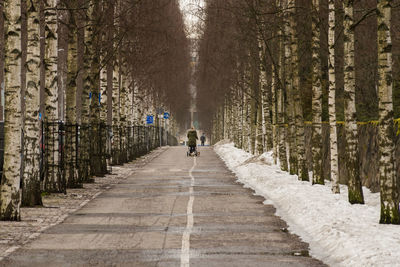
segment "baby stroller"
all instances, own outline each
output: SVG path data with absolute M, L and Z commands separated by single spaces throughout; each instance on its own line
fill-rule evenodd
M 197 146 L 188 146 L 187 156 L 189 157 L 190 156 L 200 156 L 200 152 L 198 151 L 197 150 Z

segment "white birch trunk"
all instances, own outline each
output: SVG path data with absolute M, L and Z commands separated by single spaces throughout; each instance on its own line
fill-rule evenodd
M 105 149 L 104 144 L 106 141 L 105 137 L 106 135 L 105 131 L 106 131 L 105 125 L 101 123 L 100 118 L 100 76 L 101 64 L 100 59 L 102 39 L 101 38 L 101 24 L 102 20 L 101 7 L 101 0 L 92 0 L 92 18 L 90 19 L 92 27 L 91 43 L 92 55 L 90 70 L 91 75 L 90 77 L 92 97 L 90 108 L 90 122 L 92 131 L 91 136 L 91 153 L 90 157 L 91 163 L 91 171 L 93 175 L 101 176 L 107 173 L 107 165 L 105 155 Z
M 113 94 L 112 98 L 113 106 L 113 110 L 112 115 L 113 113 L 112 124 L 113 131 L 112 150 L 112 162 L 115 166 L 119 164 L 120 142 L 120 137 L 119 133 L 120 125 L 120 92 L 119 71 L 118 64 L 114 64 L 113 79 Z
M 282 39 L 283 32 L 281 30 L 277 33 L 280 37 L 278 48 L 279 46 L 279 69 L 277 73 L 277 113 L 278 135 L 278 151 L 280 166 L 282 171 L 288 171 L 288 165 L 286 143 L 286 135 L 285 114 L 285 110 L 284 92 L 283 92 L 285 85 L 284 76 L 285 78 L 285 47 L 284 42 Z
M 106 25 L 108 24 L 103 22 L 103 21 L 107 20 L 110 14 L 109 9 L 111 5 L 106 1 L 102 0 L 102 16 L 106 16 L 106 18 L 101 20 L 103 25 L 101 30 L 100 28 L 101 36 L 100 62 L 100 78 L 99 76 L 100 84 L 100 120 L 101 124 L 106 125 L 108 116 L 107 114 L 108 106 L 107 108 L 108 99 L 107 95 L 108 83 L 107 62 L 109 55 L 108 51 L 109 49 L 108 44 L 109 46 L 109 27 L 112 25 Z
M 307 165 L 307 161 L 305 155 L 305 143 L 304 124 L 302 103 L 301 94 L 299 71 L 298 40 L 297 25 L 295 15 L 296 17 L 295 11 L 296 7 L 294 1 L 289 1 L 289 12 L 291 13 L 290 20 L 291 38 L 292 60 L 293 101 L 295 122 L 296 134 L 296 144 L 297 154 L 296 152 L 297 160 L 297 170 L 298 178 L 303 181 L 309 181 L 309 177 Z
M 354 48 L 354 29 L 352 29 L 353 21 L 353 0 L 346 0 L 343 2 L 345 11 L 344 22 L 344 70 L 345 112 L 345 125 L 346 147 L 346 165 L 348 176 L 348 192 L 349 202 L 353 204 L 363 204 L 364 202 L 359 169 L 358 148 L 358 144 L 357 121 L 356 116 L 355 93 Z
M 129 142 L 130 146 L 127 148 L 129 149 L 128 154 L 128 159 L 129 161 L 134 159 L 133 147 L 134 145 L 133 139 L 134 137 L 133 133 L 134 119 L 134 83 L 131 75 L 126 76 L 128 80 L 127 84 L 128 86 L 127 91 L 127 95 L 128 99 L 127 100 L 127 122 L 129 129 L 129 135 L 128 137 L 130 141 Z
M 245 147 L 247 152 L 250 153 L 252 152 L 252 148 L 251 131 L 252 124 L 251 115 L 251 99 L 247 94 L 246 101 L 246 121 L 245 126 L 246 138 L 245 136 L 246 143 Z
M 396 177 L 394 151 L 395 151 L 394 140 L 394 120 L 392 96 L 393 85 L 392 70 L 392 45 L 390 27 L 391 29 L 391 3 L 394 1 L 386 0 L 378 0 L 377 12 L 378 22 L 378 65 L 379 83 L 378 87 L 379 93 L 379 150 L 380 154 L 379 167 L 380 182 L 381 204 L 381 208 L 380 223 L 391 224 L 400 224 L 399 203 L 399 181 L 400 177 Z
M 278 137 L 277 116 L 277 83 L 276 78 L 278 74 L 277 74 L 275 66 L 272 66 L 272 91 L 271 89 L 272 97 L 271 95 L 272 101 L 272 129 L 273 149 L 273 153 L 274 163 L 277 164 L 278 154 Z
M 242 138 L 242 149 L 248 152 L 248 145 L 247 128 L 247 124 L 248 108 L 247 93 L 246 95 L 244 91 L 242 93 L 243 98 L 242 105 L 242 130 L 241 134 Z M 245 90 L 245 88 L 241 89 L 244 90 Z
M 243 89 L 242 91 L 240 87 L 239 101 L 240 105 L 240 115 L 239 134 L 239 147 L 240 149 L 244 149 L 244 138 L 243 131 L 244 133 L 245 115 L 244 109 L 245 107 L 245 102 Z
M 329 95 L 328 99 L 329 111 L 330 137 L 330 158 L 331 168 L 332 190 L 333 193 L 340 193 L 339 181 L 338 158 L 337 134 L 336 109 L 336 88 L 335 65 L 335 0 L 329 0 L 329 27 L 328 36 L 329 56 L 328 60 L 329 72 Z
M 121 153 L 120 158 L 121 164 L 126 162 L 127 158 L 126 156 L 127 154 L 126 148 L 127 148 L 126 130 L 127 126 L 127 78 L 124 66 L 122 63 L 120 69 L 122 70 L 121 79 L 120 83 L 121 81 L 120 104 L 120 118 L 121 134 L 120 139 L 121 137 Z
M 232 110 L 233 109 L 232 113 L 233 121 L 232 120 L 233 128 L 232 130 L 233 134 L 233 141 L 235 145 L 235 147 L 239 147 L 239 132 L 238 127 L 239 129 L 240 115 L 240 111 L 238 103 L 237 94 L 234 90 L 236 89 L 234 88 L 232 88 L 233 100 L 232 98 L 233 104 Z
M 262 113 L 262 119 L 264 151 L 268 151 L 272 149 L 273 145 L 272 136 L 273 136 L 272 132 L 272 124 L 270 112 L 271 108 L 270 98 L 269 91 L 269 86 L 271 86 L 272 69 L 269 64 L 268 70 L 269 74 L 267 76 L 267 64 L 265 56 L 265 44 L 260 45 L 262 48 L 260 54 L 261 63 L 260 66 L 261 71 L 260 72 L 260 87 L 261 91 Z
M 250 93 L 251 97 L 250 98 L 251 103 L 250 110 L 250 135 L 251 145 L 250 150 L 253 155 L 257 155 L 257 149 L 256 145 L 257 141 L 258 115 L 258 107 L 257 98 L 258 100 L 260 95 L 259 90 L 259 62 L 258 61 L 254 62 L 251 62 L 250 67 L 251 90 Z M 258 42 L 254 41 L 256 45 L 250 49 L 252 49 L 251 53 L 251 58 L 255 59 L 258 59 Z
M 87 18 L 85 29 L 84 38 L 85 45 L 84 62 L 84 83 L 82 95 L 82 112 L 81 119 L 82 125 L 88 126 L 90 119 L 90 108 L 91 100 L 89 96 L 91 95 L 91 87 L 92 83 L 91 79 L 91 64 L 93 60 L 93 45 L 92 41 L 93 37 L 93 25 L 92 27 L 93 19 L 93 5 L 91 0 L 85 5 L 87 8 L 86 14 Z M 87 153 L 89 153 L 90 147 L 87 147 Z
M 57 71 L 58 85 L 58 119 L 63 122 L 65 122 L 66 116 L 66 103 L 67 81 L 67 74 L 68 70 L 67 61 L 68 54 L 67 47 L 67 43 L 64 38 L 68 35 L 68 13 L 66 5 L 66 1 L 61 0 L 57 0 L 58 7 L 57 10 L 57 33 L 59 38 L 57 39 L 58 51 L 57 50 L 58 61 L 57 65 L 58 67 Z
M 57 75 L 58 69 L 58 48 L 57 41 L 58 37 L 57 10 L 57 4 L 58 0 L 45 1 L 45 31 L 45 55 L 44 59 L 45 69 L 45 119 L 46 123 L 54 123 L 58 117 L 58 79 Z M 61 177 L 58 176 L 58 171 L 56 165 L 59 164 L 58 143 L 58 130 L 50 136 L 50 132 L 45 136 L 46 147 L 47 168 L 44 187 L 45 190 L 51 192 L 62 192 Z M 56 128 L 52 127 L 53 132 Z
M 263 121 L 262 112 L 262 106 L 261 101 L 259 101 L 257 104 L 257 120 L 256 139 L 256 154 L 259 155 L 263 154 L 264 150 L 263 137 L 263 129 L 262 125 Z M 260 100 L 262 99 L 261 93 L 259 91 L 258 98 Z
M 312 8 L 313 6 L 312 15 L 312 89 L 313 93 L 312 102 L 313 122 L 312 143 L 313 165 L 313 178 L 312 180 L 313 184 L 324 184 L 323 170 L 322 163 L 322 96 L 321 73 L 320 44 L 320 39 L 319 4 L 319 0 L 312 0 Z
M 21 50 L 21 9 L 19 0 L 4 0 L 5 32 L 5 100 L 4 153 L 3 174 L 1 182 L 0 195 L 0 220 L 5 220 L 20 221 L 20 206 L 21 202 L 20 181 L 21 155 L 21 126 L 22 122 L 21 115 L 21 74 L 21 60 L 20 56 Z
M 281 170 L 284 171 L 288 171 L 288 165 L 286 149 L 286 130 L 284 116 L 285 116 L 284 111 L 284 103 L 283 90 L 281 85 L 278 85 L 277 98 L 277 113 L 278 135 L 278 152 Z
M 101 54 L 101 58 L 102 66 L 103 66 L 100 72 L 100 99 L 101 97 L 100 106 L 100 121 L 105 124 L 107 121 L 107 100 L 108 102 L 107 93 L 107 70 L 105 66 L 105 58 L 104 56 L 106 52 L 104 50 Z
M 83 166 L 80 166 L 80 173 L 85 177 L 89 178 L 92 172 L 91 168 L 90 159 L 91 130 L 89 126 L 90 120 L 90 111 L 91 101 L 90 97 L 91 93 L 91 63 L 93 59 L 93 45 L 92 47 L 93 29 L 92 23 L 93 17 L 93 8 L 92 1 L 85 2 L 85 7 L 87 8 L 85 12 L 86 16 L 84 31 L 84 46 L 83 65 L 84 63 L 82 77 L 83 75 L 83 86 L 81 98 L 81 123 L 80 142 L 79 146 L 80 150 L 80 164 Z
M 39 24 L 39 0 L 27 0 L 27 23 L 28 27 L 26 73 L 25 116 L 24 133 L 24 167 L 23 182 L 22 205 L 29 206 L 42 205 L 40 186 L 40 178 L 39 174 L 40 170 L 40 145 L 39 147 L 40 131 L 39 111 L 40 103 L 39 91 L 40 85 L 40 38 L 39 33 L 40 29 Z
M 284 32 L 283 36 L 284 40 L 284 74 L 283 78 L 285 86 L 286 94 L 287 101 L 285 102 L 287 122 L 288 125 L 287 130 L 287 138 L 289 146 L 288 156 L 289 162 L 289 171 L 292 175 L 298 173 L 297 168 L 297 160 L 296 137 L 296 130 L 294 114 L 293 93 L 293 64 L 292 45 L 293 32 L 292 25 L 290 21 L 293 16 L 294 8 L 294 2 L 286 0 L 284 2 L 284 17 L 283 21 L 284 25 Z
M 67 187 L 74 188 L 78 185 L 77 182 L 78 172 L 77 174 L 76 155 L 77 144 L 76 141 L 76 130 L 75 126 L 77 122 L 76 105 L 77 85 L 76 81 L 78 69 L 77 60 L 77 23 L 75 15 L 70 11 L 69 23 L 68 28 L 69 28 L 68 35 L 68 55 L 67 59 L 68 69 L 67 87 L 66 98 L 66 134 L 65 153 L 66 173 Z M 71 0 L 68 4 L 68 8 L 73 9 L 77 8 L 77 0 Z

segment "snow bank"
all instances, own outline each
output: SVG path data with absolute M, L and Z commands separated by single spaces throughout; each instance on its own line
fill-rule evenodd
M 380 207 L 379 194 L 371 192 L 364 187 L 365 205 L 352 205 L 347 202 L 347 186 L 341 186 L 341 195 L 331 194 L 331 185 L 328 181 L 325 186 L 317 185 L 312 185 L 308 182 L 299 181 L 297 177 L 281 171 L 279 167 L 273 164 L 272 154 L 269 152 L 257 157 L 236 148 L 231 144 L 215 145 L 215 150 L 230 169 L 237 174 L 238 180 L 246 186 L 252 188 L 256 193 L 266 198 L 265 204 L 273 204 L 277 210 L 277 214 L 288 223 L 289 230 L 299 236 L 306 242 L 310 244 L 311 255 L 332 266 L 400 266 L 400 225 L 379 225 Z

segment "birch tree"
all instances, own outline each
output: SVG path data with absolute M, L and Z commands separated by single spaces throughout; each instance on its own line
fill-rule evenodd
M 378 24 L 378 70 L 379 78 L 378 82 L 379 100 L 379 151 L 380 155 L 379 166 L 381 205 L 380 223 L 391 224 L 400 224 L 399 203 L 399 177 L 396 177 L 394 162 L 395 162 L 394 155 L 394 123 L 392 95 L 393 84 L 392 69 L 392 45 L 390 27 L 391 29 L 391 0 L 378 0 L 377 10 Z
M 108 130 L 111 130 L 112 124 L 112 112 L 113 112 L 112 108 L 113 102 L 112 103 L 113 85 L 113 61 L 111 57 L 113 51 L 113 47 L 114 13 L 114 1 L 108 1 L 108 6 L 106 16 L 106 22 L 109 28 L 106 33 L 107 43 L 107 55 L 108 55 L 106 64 L 107 78 L 107 93 L 106 91 L 107 97 L 107 124 Z M 111 155 L 111 144 L 109 143 L 109 149 Z M 110 137 L 108 141 L 109 142 Z
M 93 59 L 93 46 L 92 42 L 93 34 L 93 23 L 92 19 L 93 15 L 93 1 L 80 0 L 85 7 L 83 24 L 84 24 L 83 42 L 84 42 L 83 68 L 82 72 L 83 80 L 83 86 L 81 98 L 81 127 L 79 148 L 80 162 L 81 162 L 80 169 L 80 175 L 89 179 L 92 173 L 90 155 L 91 143 L 90 132 L 91 128 L 89 127 L 90 121 L 90 110 L 92 78 L 91 71 L 91 63 Z
M 68 29 L 68 55 L 67 59 L 68 67 L 67 81 L 66 102 L 66 139 L 65 150 L 66 172 L 67 186 L 70 188 L 74 188 L 78 185 L 76 180 L 78 176 L 76 162 L 76 153 L 77 145 L 75 135 L 75 126 L 77 122 L 76 105 L 77 85 L 76 81 L 78 73 L 77 56 L 77 22 L 75 14 L 72 11 L 77 9 L 77 0 L 70 0 L 67 6 L 70 11 Z
M 257 137 L 256 142 L 257 144 L 256 149 L 257 155 L 261 155 L 264 151 L 263 132 L 263 117 L 262 115 L 263 111 L 262 104 L 262 100 L 261 89 L 258 95 L 257 112 L 257 124 L 256 135 Z M 229 112 L 228 116 L 232 116 L 232 112 Z M 232 104 L 229 106 L 232 107 Z
M 45 70 L 45 124 L 54 123 L 58 117 L 58 86 L 57 71 L 58 73 L 57 64 L 58 57 L 57 48 L 58 50 L 57 41 L 57 4 L 58 0 L 49 0 L 45 2 L 45 59 L 44 57 Z M 58 173 L 56 166 L 58 163 L 58 132 L 55 132 L 53 136 L 45 136 L 47 168 L 44 185 L 45 190 L 52 192 L 61 192 L 61 177 L 57 177 Z
M 320 41 L 319 2 L 320 0 L 313 0 L 312 3 L 312 50 L 312 111 L 313 118 L 312 137 L 313 170 L 313 175 L 312 184 L 324 184 L 323 170 L 322 161 L 322 96 L 321 73 L 320 45 Z
M 278 82 L 277 91 L 277 113 L 278 135 L 278 152 L 280 164 L 281 169 L 284 171 L 288 171 L 288 165 L 286 149 L 286 129 L 285 124 L 284 103 L 284 97 L 283 86 L 281 82 Z
M 67 64 L 68 50 L 68 26 L 69 14 L 67 6 L 66 1 L 62 0 L 57 0 L 57 29 L 57 41 L 58 49 L 57 53 L 58 59 L 57 63 L 58 93 L 58 119 L 65 122 L 66 118 L 65 111 L 66 113 L 66 99 L 68 68 Z
M 39 111 L 40 103 L 39 93 L 40 73 L 40 43 L 39 33 L 40 29 L 39 24 L 39 0 L 27 0 L 27 23 L 28 27 L 26 73 L 25 115 L 24 134 L 24 169 L 23 182 L 22 205 L 27 206 L 42 205 L 40 187 L 39 164 L 39 158 L 40 152 L 39 147 L 40 129 L 39 116 L 41 116 Z
M 277 71 L 277 113 L 278 135 L 278 151 L 280 166 L 283 171 L 288 171 L 288 165 L 286 149 L 286 138 L 285 115 L 285 110 L 284 112 L 285 104 L 284 98 L 285 82 L 284 84 L 285 71 L 284 67 L 285 61 L 285 44 L 283 38 L 283 31 L 279 28 L 278 35 L 279 37 L 278 42 L 278 46 L 279 68 Z M 278 0 L 278 7 L 282 13 L 283 11 L 283 4 L 282 0 Z
M 108 48 L 106 45 L 102 45 L 100 56 L 101 67 L 100 74 L 100 99 L 101 97 L 100 106 L 100 121 L 105 124 L 107 120 L 107 101 L 108 103 L 107 94 L 107 83 L 108 85 L 107 76 L 107 68 L 106 68 L 108 57 Z M 107 29 L 102 29 L 101 34 L 102 32 L 102 44 L 107 44 L 108 42 L 108 38 Z M 107 12 L 108 6 L 105 2 L 103 10 Z
M 328 60 L 329 72 L 329 96 L 328 100 L 329 110 L 330 140 L 330 158 L 331 168 L 332 190 L 335 194 L 340 192 L 338 173 L 339 175 L 338 164 L 338 151 L 337 140 L 336 101 L 336 90 L 335 67 L 335 0 L 329 0 L 329 27 L 328 36 L 329 56 Z
M 108 165 L 111 165 L 112 161 L 112 136 L 113 106 L 113 60 L 111 56 L 113 52 L 114 16 L 114 1 L 107 1 L 106 25 L 108 25 L 108 29 L 106 33 L 107 58 L 106 67 L 105 65 L 107 76 L 107 89 L 106 93 L 107 97 L 107 119 L 106 123 L 108 132 L 107 139 L 106 149 L 107 159 Z
M 100 59 L 101 37 L 101 11 L 100 0 L 92 0 L 92 15 L 90 19 L 92 24 L 91 45 L 91 50 L 92 59 L 90 69 L 90 79 L 91 93 L 90 112 L 91 136 L 91 155 L 90 160 L 91 170 L 93 175 L 102 176 L 107 172 L 106 168 L 107 168 L 102 146 L 103 140 L 101 139 L 104 129 L 100 122 L 100 73 L 101 65 Z
M 120 94 L 120 128 L 120 136 L 121 140 L 120 155 L 120 162 L 126 162 L 127 160 L 127 153 L 126 148 L 127 138 L 126 134 L 127 122 L 127 118 L 126 114 L 127 110 L 127 78 L 125 70 L 125 68 L 121 62 L 120 71 L 121 69 Z
M 261 60 L 260 69 L 261 69 L 260 76 L 260 84 L 262 107 L 262 123 L 264 138 L 264 150 L 267 151 L 273 148 L 272 134 L 272 122 L 270 113 L 271 109 L 270 97 L 271 85 L 272 70 L 270 62 L 267 63 L 265 52 L 266 48 L 264 43 L 262 43 L 261 46 L 260 56 Z
M 21 88 L 21 60 L 20 56 L 21 52 L 21 8 L 19 0 L 4 0 L 5 31 L 5 70 L 5 102 L 4 153 L 3 174 L 1 182 L 0 197 L 0 220 L 9 220 L 16 221 L 20 220 L 20 206 L 21 202 L 20 181 L 21 153 L 21 126 L 22 122 L 21 113 L 21 96 L 20 92 Z
M 112 116 L 113 142 L 112 140 L 112 165 L 119 165 L 120 163 L 121 144 L 120 127 L 121 118 L 120 109 L 121 91 L 120 58 L 120 50 L 117 43 L 113 42 L 112 46 L 115 53 L 113 61 L 113 78 L 112 101 L 113 105 Z M 118 37 L 120 29 L 120 23 L 121 21 L 119 17 L 120 9 L 120 1 L 116 0 L 114 8 L 114 38 Z
M 298 173 L 297 167 L 298 167 L 297 155 L 296 146 L 296 131 L 294 113 L 294 104 L 293 99 L 294 95 L 293 80 L 293 66 L 292 41 L 293 37 L 294 29 L 291 28 L 293 24 L 290 21 L 293 16 L 294 6 L 293 7 L 294 2 L 290 0 L 284 0 L 284 13 L 283 17 L 284 29 L 284 68 L 285 76 L 281 78 L 283 78 L 285 84 L 286 94 L 286 99 L 285 104 L 287 122 L 288 126 L 287 129 L 287 136 L 289 147 L 289 171 L 292 175 Z
M 112 98 L 113 106 L 112 115 L 113 113 L 112 122 L 113 135 L 112 150 L 112 161 L 113 165 L 119 165 L 120 151 L 120 137 L 119 133 L 120 125 L 120 114 L 119 110 L 120 100 L 120 83 L 119 78 L 120 78 L 118 70 L 118 64 L 114 64 L 113 77 L 113 85 Z
M 271 84 L 272 90 L 271 88 L 272 94 L 271 98 L 272 104 L 272 113 L 271 111 L 272 117 L 272 130 L 273 148 L 273 153 L 274 163 L 277 164 L 278 154 L 278 137 L 277 116 L 277 74 L 276 69 L 273 64 L 272 67 L 272 79 Z
M 259 90 L 259 61 L 258 48 L 258 44 L 255 37 L 250 38 L 252 43 L 251 50 L 251 71 L 250 75 L 251 79 L 251 83 L 250 114 L 250 133 L 251 145 L 250 150 L 253 155 L 257 154 L 256 153 L 257 134 L 258 122 L 258 110 L 259 102 L 258 100 L 260 95 Z
M 288 9 L 291 14 L 289 20 L 291 33 L 290 37 L 291 37 L 292 68 L 293 97 L 293 101 L 295 121 L 296 148 L 297 150 L 296 157 L 297 155 L 297 174 L 300 180 L 304 181 L 308 181 L 309 177 L 307 165 L 307 161 L 305 155 L 305 142 L 304 125 L 303 110 L 302 106 L 300 82 L 299 71 L 298 40 L 298 36 L 296 18 L 296 5 L 295 0 L 289 0 L 289 4 Z
M 354 49 L 353 6 L 354 0 L 345 0 L 343 3 L 345 12 L 344 21 L 344 76 L 345 106 L 345 126 L 346 148 L 346 165 L 348 176 L 348 192 L 349 202 L 353 204 L 363 204 L 364 202 L 360 176 L 358 153 L 358 141 L 355 98 L 355 83 L 354 60 Z

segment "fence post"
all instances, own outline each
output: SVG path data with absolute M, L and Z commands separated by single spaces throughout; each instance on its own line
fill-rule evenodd
M 43 182 L 44 180 L 45 173 L 44 166 L 45 165 L 44 162 L 45 157 L 44 155 L 46 147 L 45 147 L 44 126 L 45 128 L 44 122 L 42 119 L 40 122 L 40 138 L 39 142 L 40 150 L 40 156 L 39 169 L 40 181 Z
M 58 182 L 60 189 L 60 191 L 66 193 L 66 184 L 64 160 L 64 144 L 65 134 L 64 123 L 61 121 L 57 121 L 58 126 L 59 150 L 59 155 L 58 174 Z

